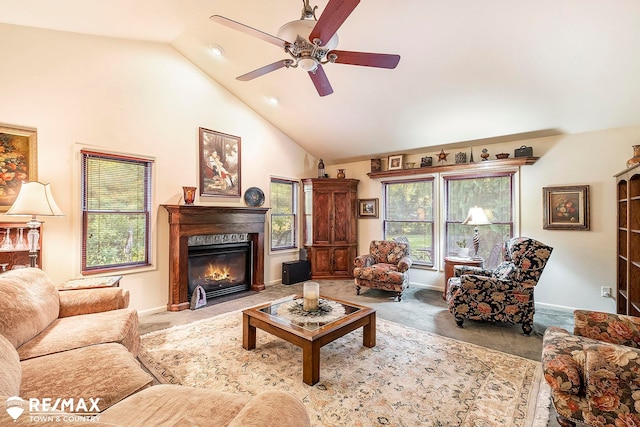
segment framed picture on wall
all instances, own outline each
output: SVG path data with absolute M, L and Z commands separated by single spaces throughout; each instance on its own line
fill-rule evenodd
M 230 135 L 199 127 L 199 183 L 201 196 L 224 197 L 240 197 L 241 190 L 241 137 Z
M 378 199 L 376 198 L 374 199 L 359 199 L 358 204 L 358 214 L 360 218 L 378 218 Z
M 543 218 L 543 229 L 571 230 L 590 230 L 589 185 L 584 185 L 582 186 L 543 187 L 543 203 L 544 207 Z
M 27 128 L 22 128 L 0 125 L 0 212 L 5 212 L 11 207 L 19 192 L 23 181 L 37 181 L 37 133 L 35 129 Z

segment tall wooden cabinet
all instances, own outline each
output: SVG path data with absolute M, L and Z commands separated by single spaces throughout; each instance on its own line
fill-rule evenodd
M 617 216 L 618 220 L 617 255 L 617 313 L 635 316 L 640 316 L 640 165 L 636 165 L 616 175 L 617 195 Z
M 352 179 L 311 178 L 303 180 L 304 197 L 303 202 L 304 223 L 303 230 L 304 247 L 308 252 L 308 257 L 310 261 L 312 278 L 321 279 L 344 279 L 353 277 L 353 262 L 357 254 L 357 186 L 360 180 Z

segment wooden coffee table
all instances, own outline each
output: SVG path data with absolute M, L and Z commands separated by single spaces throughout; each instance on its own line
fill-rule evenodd
M 321 296 L 322 299 L 340 304 L 345 308 L 345 314 L 336 320 L 326 323 L 299 323 L 293 322 L 277 314 L 278 307 L 286 301 L 281 301 L 277 303 L 268 303 L 247 309 L 243 311 L 243 348 L 249 350 L 256 348 L 256 328 L 263 330 L 303 349 L 303 382 L 309 385 L 315 385 L 320 380 L 320 348 L 325 345 L 363 326 L 363 346 L 373 348 L 376 344 L 376 311 L 371 308 Z

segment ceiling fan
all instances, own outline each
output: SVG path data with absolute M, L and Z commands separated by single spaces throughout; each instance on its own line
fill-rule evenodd
M 319 95 L 324 96 L 331 94 L 333 90 L 321 65 L 329 63 L 336 63 L 392 69 L 396 67 L 400 59 L 399 55 L 337 50 L 338 38 L 336 32 L 361 0 L 330 0 L 318 20 L 315 15 L 317 6 L 311 7 L 308 0 L 303 0 L 303 6 L 301 19 L 284 24 L 278 31 L 278 36 L 274 36 L 219 15 L 214 15 L 209 18 L 213 21 L 276 45 L 283 48 L 292 58 L 280 60 L 237 77 L 241 81 L 248 81 L 284 67 L 289 68 L 299 67 L 307 71 Z

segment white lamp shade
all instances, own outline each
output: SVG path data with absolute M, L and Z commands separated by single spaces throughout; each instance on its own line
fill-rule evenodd
M 11 207 L 6 213 L 6 215 L 19 215 L 42 216 L 63 216 L 64 214 L 57 205 L 51 193 L 50 184 L 45 184 L 35 181 L 33 182 L 22 183 L 20 191 L 16 199 Z
M 491 224 L 487 216 L 482 208 L 476 206 L 469 209 L 468 215 L 466 219 L 461 223 L 464 225 L 487 225 Z
M 277 35 L 280 38 L 291 43 L 295 42 L 298 35 L 304 39 L 304 40 L 309 41 L 309 36 L 318 21 L 313 20 L 303 19 L 301 20 L 292 21 L 285 24 L 278 30 Z M 338 37 L 336 33 L 327 41 L 325 41 L 322 47 L 328 50 L 332 50 L 336 48 L 338 44 Z

